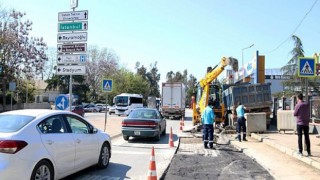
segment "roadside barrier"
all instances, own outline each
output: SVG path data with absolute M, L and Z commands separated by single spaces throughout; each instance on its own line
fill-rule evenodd
M 148 175 L 148 180 L 157 180 L 156 165 L 155 160 L 155 156 L 154 147 L 152 147 L 150 162 L 149 166 Z

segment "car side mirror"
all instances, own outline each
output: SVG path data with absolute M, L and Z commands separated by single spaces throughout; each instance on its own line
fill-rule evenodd
M 98 131 L 98 129 L 97 128 L 93 128 L 92 130 L 92 134 L 96 134 Z

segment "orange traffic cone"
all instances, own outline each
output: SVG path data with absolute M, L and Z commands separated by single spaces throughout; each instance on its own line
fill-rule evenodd
M 169 141 L 169 147 L 174 147 L 173 137 L 172 132 L 172 126 L 170 130 Z
M 180 119 L 180 129 L 182 132 L 183 128 L 183 126 L 182 128 L 183 124 L 182 119 Z
M 150 161 L 148 173 L 148 180 L 157 180 L 156 166 L 155 159 L 154 147 L 152 147 L 152 149 Z
M 182 117 L 182 126 L 184 126 L 184 117 Z

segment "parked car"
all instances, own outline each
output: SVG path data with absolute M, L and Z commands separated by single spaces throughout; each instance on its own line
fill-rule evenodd
M 73 112 L 83 117 L 84 117 L 85 111 L 83 107 L 79 105 L 80 106 L 72 106 L 72 112 Z
M 85 112 L 101 112 L 100 108 L 98 107 L 94 104 L 89 104 L 85 106 L 84 107 Z
M 106 168 L 109 164 L 111 153 L 111 139 L 109 135 L 101 130 L 97 129 L 82 117 L 69 111 L 37 109 L 28 109 L 26 110 L 17 110 L 0 113 L 0 165 L 1 169 L 0 174 L 1 179 L 36 179 L 40 178 L 53 180 L 54 179 L 60 179 L 85 168 L 96 165 L 100 168 Z
M 100 111 L 98 112 L 105 111 L 107 109 L 106 106 L 106 104 L 102 104 L 99 103 L 95 105 L 99 108 Z
M 115 105 L 114 105 L 110 107 L 109 110 L 109 115 L 114 114 L 115 114 Z
M 123 139 L 128 141 L 130 137 L 152 137 L 156 139 L 156 140 L 160 140 L 161 136 L 166 134 L 166 120 L 160 113 L 157 109 L 147 108 L 139 108 L 135 109 L 130 113 L 128 117 L 122 120 L 122 131 Z

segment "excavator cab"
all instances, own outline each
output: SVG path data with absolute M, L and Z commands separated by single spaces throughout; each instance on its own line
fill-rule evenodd
M 225 109 L 223 103 L 222 104 L 221 93 L 221 87 L 219 85 L 215 84 L 211 84 L 209 88 L 209 98 L 213 98 L 212 99 L 214 102 L 213 108 L 215 116 L 215 120 L 216 124 L 219 124 L 224 122 L 225 121 L 224 117 L 224 113 Z

